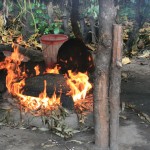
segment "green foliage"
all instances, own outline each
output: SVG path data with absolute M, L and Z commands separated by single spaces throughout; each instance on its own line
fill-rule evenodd
M 92 5 L 88 8 L 87 13 L 87 15 L 91 16 L 90 15 L 94 16 L 94 18 L 97 18 L 98 16 L 99 10 L 99 6 L 97 5 L 90 4 Z
M 44 3 L 40 3 L 36 1 L 35 3 L 32 3 L 31 7 L 33 12 L 34 18 L 34 22 L 32 19 L 31 24 L 33 27 L 36 23 L 37 27 L 37 31 L 41 34 L 47 34 L 52 33 L 57 34 L 61 32 L 62 34 L 63 30 L 61 29 L 62 23 L 60 22 L 54 22 L 50 24 L 49 23 L 49 19 L 50 19 L 47 12 L 47 8 L 45 4 Z
M 52 18 L 50 18 L 49 17 L 47 10 L 47 8 L 45 4 L 40 2 L 39 0 L 35 0 L 31 2 L 32 1 L 22 0 L 17 0 L 17 3 L 11 3 L 13 2 L 8 0 L 7 2 L 8 2 L 9 9 L 9 13 L 13 13 L 15 12 L 17 14 L 14 19 L 20 21 L 22 23 L 26 21 L 28 22 L 27 26 L 31 26 L 29 27 L 34 28 L 34 32 L 37 33 L 37 32 L 41 34 L 45 34 L 52 33 L 57 34 L 61 32 L 62 33 L 64 32 L 61 29 L 62 23 L 58 22 L 54 22 L 50 24 L 49 25 L 49 20 L 51 19 L 52 21 Z
M 7 4 L 9 13 L 11 13 L 13 9 L 13 1 L 11 0 L 7 0 Z M 0 3 L 0 11 L 2 11 L 3 7 L 3 1 L 1 0 Z
M 85 3 L 87 4 L 85 8 L 84 9 L 83 14 L 80 15 L 87 16 L 92 16 L 96 19 L 98 16 L 99 12 L 99 8 L 98 1 L 96 0 L 89 0 L 91 1 L 87 0 L 86 1 L 86 3 L 85 0 L 80 0 L 80 3 Z
M 37 28 L 37 32 L 43 33 L 45 31 L 45 27 L 46 29 L 48 25 L 48 21 L 49 17 L 47 13 L 47 9 L 45 5 L 43 3 L 39 3 L 38 1 L 33 2 L 35 3 L 30 3 L 30 9 L 32 12 L 33 17 L 34 15 L 34 19 L 30 20 L 30 24 L 31 26 L 35 26 L 35 24 Z
M 45 28 L 44 34 L 53 33 L 54 34 L 63 33 L 63 30 L 61 29 L 62 23 L 60 22 L 53 22 L 55 23 L 51 23 L 47 28 Z
M 121 2 L 123 2 L 123 0 L 119 0 L 120 7 L 119 14 L 121 21 L 125 21 L 129 19 L 132 20 L 134 19 L 134 21 L 136 16 L 137 16 L 136 12 L 137 13 L 137 9 L 140 9 L 138 10 L 140 14 L 137 15 L 139 15 L 144 18 L 147 18 L 147 20 L 150 16 L 150 8 L 149 10 L 150 4 L 150 0 L 144 0 L 140 3 L 137 3 L 140 1 L 136 0 L 130 0 L 126 3 L 125 4 Z
M 119 13 L 120 18 L 121 22 L 123 21 L 127 21 L 129 19 L 134 19 L 135 17 L 135 10 L 133 10 L 133 8 L 129 6 L 123 7 L 125 6 L 122 6 L 118 13 Z

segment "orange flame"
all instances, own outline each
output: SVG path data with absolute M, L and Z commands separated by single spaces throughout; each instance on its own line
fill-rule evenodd
M 47 95 L 46 88 L 46 81 L 44 81 L 44 88 L 43 92 L 39 94 L 39 97 L 35 97 L 31 96 L 23 95 L 23 90 L 22 90 L 25 85 L 25 79 L 27 75 L 24 70 L 23 72 L 20 68 L 21 61 L 25 60 L 24 59 L 24 57 L 21 53 L 20 55 L 18 47 L 19 46 L 13 45 L 14 49 L 14 51 L 11 55 L 11 56 L 6 57 L 4 61 L 0 63 L 0 69 L 7 69 L 6 85 L 8 90 L 12 95 L 17 97 L 20 104 L 23 108 L 25 112 L 30 112 L 34 114 L 35 115 L 45 115 L 50 114 L 51 110 L 57 109 L 60 104 L 60 97 L 57 97 L 55 91 L 52 97 L 50 99 Z M 71 72 L 69 69 L 67 79 L 67 83 L 71 90 L 66 94 L 73 97 L 74 102 L 79 102 L 80 100 L 84 100 L 87 94 L 92 87 L 92 85 L 90 84 L 88 75 L 85 73 L 80 73 L 82 72 L 76 73 L 78 74 Z M 53 73 L 58 74 L 60 69 L 57 65 L 54 69 L 48 69 L 47 68 L 46 73 Z M 40 66 L 35 66 L 36 75 L 40 75 L 39 67 Z
M 59 74 L 60 67 L 56 65 L 54 68 L 55 69 L 47 68 L 45 73 L 50 73 Z
M 34 67 L 34 69 L 36 73 L 36 75 L 39 75 L 40 73 L 40 69 L 39 65 L 38 65 Z
M 71 90 L 67 93 L 67 95 L 71 95 L 73 98 L 73 99 L 75 103 L 77 100 L 85 99 L 86 96 L 89 91 L 92 87 L 92 85 L 90 84 L 88 75 L 86 73 L 82 73 L 80 72 L 76 74 L 76 73 L 71 72 L 71 70 L 68 71 L 69 77 L 68 79 L 67 77 L 67 83 L 69 86 Z
M 20 104 L 25 107 L 25 112 L 31 111 L 29 112 L 34 112 L 34 115 L 38 115 L 36 116 L 43 115 L 48 115 L 52 110 L 57 109 L 60 104 L 60 97 L 57 97 L 55 93 L 55 91 L 52 97 L 50 99 L 47 95 L 46 88 L 46 81 L 44 81 L 44 91 L 38 95 L 40 96 L 38 97 L 28 96 L 20 94 L 17 94 L 17 96 L 18 96 L 20 100 Z
M 18 51 L 18 47 L 17 45 L 13 45 L 14 47 L 14 52 L 10 55 L 12 56 L 6 57 L 6 58 L 4 62 L 5 62 L 5 67 L 7 70 L 6 82 L 6 86 L 9 92 L 15 95 L 15 93 L 14 89 L 19 88 L 21 87 L 16 86 L 18 87 L 14 87 L 15 83 L 24 78 L 27 75 L 23 72 L 21 72 L 19 65 L 20 65 L 22 60 L 24 59 L 23 56 L 24 55 L 21 55 Z
M 22 92 L 23 92 L 22 90 L 25 85 L 25 79 L 27 76 L 24 71 L 22 72 L 19 66 L 24 58 L 24 56 L 19 53 L 18 46 L 14 45 L 13 44 L 14 50 L 14 52 L 9 56 L 5 58 L 4 62 L 0 62 L 0 69 L 7 69 L 6 84 L 7 88 L 9 92 L 10 93 L 18 98 L 19 100 L 20 105 L 24 107 L 25 112 L 29 111 L 34 113 L 34 115 L 47 115 L 52 110 L 57 109 L 60 104 L 60 97 L 56 97 L 56 96 L 55 92 L 51 98 L 50 99 L 47 95 L 46 90 L 46 81 L 44 81 L 44 90 L 43 92 L 39 94 L 39 97 L 35 97 L 23 95 Z M 40 73 L 37 70 L 36 74 Z
M 23 38 L 21 34 L 17 39 L 18 40 L 16 40 L 19 45 L 23 40 Z

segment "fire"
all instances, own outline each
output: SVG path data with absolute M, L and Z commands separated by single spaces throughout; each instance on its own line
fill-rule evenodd
M 14 51 L 11 55 L 11 56 L 6 57 L 4 61 L 2 62 L 0 62 L 0 69 L 6 69 L 7 71 L 6 82 L 6 86 L 9 92 L 10 93 L 14 96 L 18 98 L 20 105 L 24 107 L 25 112 L 31 112 L 35 115 L 45 115 L 49 114 L 51 110 L 57 109 L 60 104 L 60 97 L 57 97 L 55 93 L 53 95 L 51 98 L 48 97 L 46 91 L 46 81 L 44 81 L 44 91 L 38 95 L 40 96 L 38 97 L 27 96 L 22 94 L 23 92 L 22 90 L 25 85 L 25 79 L 27 76 L 24 71 L 21 70 L 20 67 L 21 62 L 24 60 L 24 56 L 23 55 L 19 53 L 19 50 L 17 45 L 13 45 L 14 49 Z M 35 68 L 36 70 L 36 72 L 37 76 L 40 72 L 39 71 L 39 67 L 36 66 Z
M 36 73 L 36 75 L 39 75 L 40 73 L 40 69 L 39 65 L 38 65 L 34 67 L 34 69 Z
M 25 112 L 29 112 L 28 111 L 35 113 L 33 114 L 38 116 L 41 115 L 46 115 L 50 114 L 51 111 L 55 109 L 57 109 L 60 104 L 60 97 L 57 97 L 55 93 L 55 91 L 52 97 L 50 99 L 47 95 L 46 88 L 46 81 L 44 81 L 44 91 L 38 95 L 40 96 L 38 97 L 28 96 L 18 93 L 17 96 L 19 97 L 21 106 L 25 106 L 24 107 Z
M 53 69 L 51 68 L 46 68 L 46 71 L 43 73 L 48 73 L 59 74 L 60 67 L 56 65 Z M 35 66 L 34 68 L 36 75 L 39 75 L 40 73 L 40 69 L 39 65 Z
M 22 79 L 27 75 L 23 73 L 25 72 L 22 72 L 19 66 L 20 65 L 22 60 L 25 59 L 22 57 L 24 56 L 20 54 L 18 50 L 18 46 L 16 45 L 14 45 L 14 52 L 10 55 L 12 56 L 6 57 L 6 58 L 4 62 L 5 66 L 5 69 L 7 69 L 6 84 L 6 86 L 9 92 L 15 95 L 15 91 L 17 88 L 17 92 L 19 88 L 20 90 L 20 86 L 16 85 L 17 86 L 14 86 L 16 82 L 17 82 Z
M 79 101 L 77 100 L 85 99 L 86 96 L 89 91 L 92 87 L 92 85 L 90 84 L 88 75 L 85 73 L 80 73 L 82 72 L 77 73 L 77 74 L 70 71 L 70 70 L 68 71 L 69 77 L 68 79 L 67 77 L 67 83 L 69 86 L 71 90 L 67 93 L 67 95 L 71 95 L 73 98 L 74 102 Z
M 17 39 L 17 43 L 20 44 L 23 40 L 23 38 L 21 34 Z
M 47 68 L 45 73 L 50 73 L 59 74 L 60 67 L 56 65 L 54 68 L 55 69 Z
M 0 63 L 0 69 L 7 69 L 6 84 L 8 90 L 13 96 L 17 97 L 18 101 L 18 102 L 24 111 L 33 113 L 35 115 L 46 115 L 50 114 L 52 110 L 56 109 L 61 105 L 60 102 L 60 97 L 61 96 L 57 97 L 55 91 L 51 98 L 47 96 L 46 87 L 46 81 L 44 81 L 44 88 L 43 92 L 39 94 L 39 97 L 35 97 L 31 96 L 23 95 L 23 88 L 25 85 L 25 78 L 27 78 L 27 73 L 26 75 L 25 70 L 21 69 L 20 66 L 21 62 L 24 61 L 25 58 L 26 57 L 19 53 L 18 45 L 13 45 L 14 49 L 14 51 L 11 55 L 11 56 L 6 57 L 4 61 Z M 68 76 L 64 76 L 67 78 L 67 83 L 71 90 L 66 94 L 69 95 L 73 97 L 74 102 L 80 102 L 80 100 L 84 100 L 85 99 L 87 94 L 92 87 L 92 86 L 89 81 L 89 77 L 88 77 L 87 73 L 83 73 L 79 72 L 80 73 L 74 73 L 69 70 L 68 72 Z M 59 74 L 59 70 L 60 68 L 56 65 L 54 69 L 50 69 L 48 68 L 45 73 L 50 73 Z M 37 76 L 40 74 L 40 70 L 39 66 L 35 66 L 34 68 Z

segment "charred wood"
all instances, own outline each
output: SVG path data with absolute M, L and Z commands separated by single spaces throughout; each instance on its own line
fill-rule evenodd
M 23 94 L 33 96 L 37 96 L 35 97 L 39 96 L 40 93 L 43 92 L 44 88 L 44 80 L 46 80 L 47 84 L 46 90 L 47 88 L 47 94 L 48 96 L 52 96 L 54 92 L 58 95 L 60 95 L 62 93 L 66 94 L 69 89 L 69 88 L 66 83 L 66 80 L 63 75 L 59 74 L 43 74 L 45 75 L 41 75 L 28 78 L 25 81 L 25 85 L 23 89 Z
M 69 90 L 69 88 L 67 84 L 66 85 L 66 80 L 63 75 L 59 74 L 44 74 L 46 75 L 41 75 L 29 78 L 26 79 L 24 88 L 23 89 L 23 94 L 27 95 L 32 96 L 38 97 L 41 92 L 43 92 L 44 88 L 44 80 L 48 81 L 47 82 L 47 88 L 46 86 L 47 94 L 50 97 L 52 97 L 53 93 L 55 92 L 57 96 L 60 96 L 60 99 L 63 107 L 68 109 L 70 110 L 74 108 L 74 103 L 72 97 L 66 95 Z

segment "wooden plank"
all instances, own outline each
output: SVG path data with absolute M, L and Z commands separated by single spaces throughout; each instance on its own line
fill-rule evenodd
M 121 76 L 121 71 L 122 49 L 122 26 L 120 25 L 114 24 L 113 36 L 113 50 L 111 72 L 110 88 L 109 92 L 110 108 L 110 149 L 113 150 L 119 150 L 118 145 L 118 141 L 119 141 L 118 137 L 119 125 L 119 119 L 120 101 L 120 94 Z

